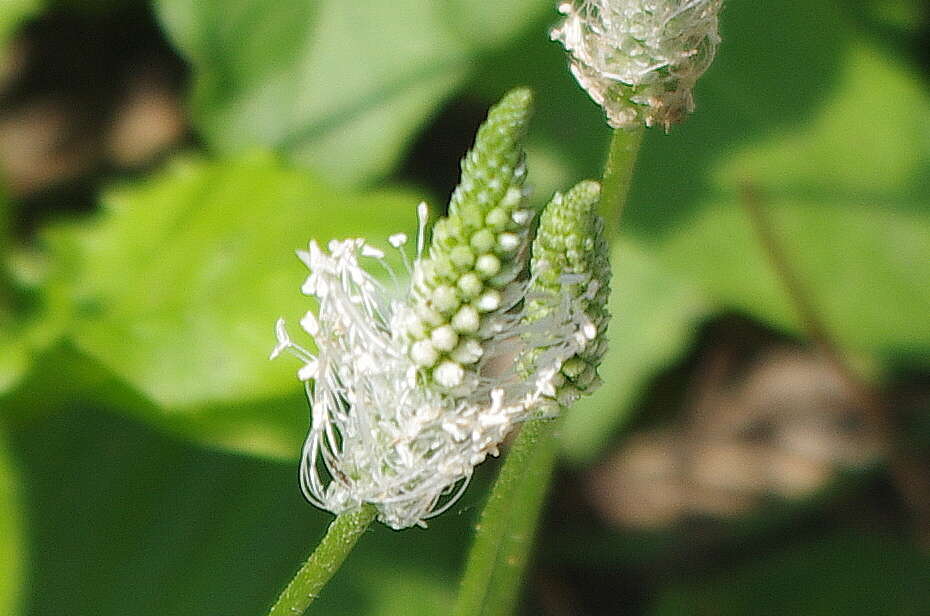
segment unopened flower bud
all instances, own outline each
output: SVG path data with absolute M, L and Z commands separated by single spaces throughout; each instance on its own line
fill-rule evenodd
M 582 393 L 591 393 L 599 383 L 596 370 L 606 349 L 606 343 L 600 333 L 605 330 L 609 317 L 607 307 L 610 273 L 607 245 L 602 232 L 603 223 L 595 211 L 599 198 L 600 188 L 597 182 L 584 181 L 572 188 L 566 195 L 556 194 L 543 212 L 533 248 L 531 270 L 534 280 L 529 292 L 528 323 L 543 321 L 562 303 L 570 300 L 576 315 L 576 326 L 585 341 L 578 353 L 561 364 L 559 378 L 553 378 L 557 401 L 564 405 Z M 590 245 L 590 250 L 578 251 L 569 247 L 584 244 Z

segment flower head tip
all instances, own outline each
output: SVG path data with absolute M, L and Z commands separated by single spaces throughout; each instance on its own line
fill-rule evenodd
M 561 42 L 571 56 L 571 70 L 580 84 L 603 109 L 614 129 L 659 124 L 667 128 L 681 121 L 693 108 L 692 90 L 698 79 L 710 66 L 719 43 L 718 16 L 723 0 L 576 0 L 560 4 L 559 9 L 566 17 L 552 32 L 552 38 Z

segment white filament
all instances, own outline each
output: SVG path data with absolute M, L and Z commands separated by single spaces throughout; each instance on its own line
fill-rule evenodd
M 331 243 L 327 252 L 313 242 L 299 256 L 311 270 L 302 290 L 318 299 L 319 311 L 302 319 L 301 325 L 315 339 L 316 354 L 294 344 L 281 320 L 276 325 L 277 342 L 273 356 L 287 349 L 304 363 L 299 376 L 306 381 L 311 405 L 311 427 L 303 449 L 300 473 L 302 490 L 309 502 L 337 514 L 369 502 L 377 507 L 380 520 L 395 529 L 416 525 L 450 507 L 466 487 L 475 466 L 493 454 L 517 422 L 546 414 L 559 367 L 588 343 L 590 323 L 577 300 L 565 297 L 549 297 L 552 309 L 548 317 L 526 324 L 520 311 L 524 294 L 504 299 L 496 292 L 494 309 L 506 310 L 478 349 L 473 341 L 457 350 L 457 356 L 475 363 L 478 380 L 458 388 L 464 373 L 455 361 L 444 360 L 433 374 L 447 382 L 436 388 L 421 370 L 436 360 L 430 343 L 411 342 L 404 324 L 412 318 L 412 307 L 390 296 L 360 263 L 360 257 L 381 258 L 360 238 Z M 453 333 L 450 327 L 439 342 L 451 347 Z M 531 365 L 513 359 L 520 356 L 532 357 Z

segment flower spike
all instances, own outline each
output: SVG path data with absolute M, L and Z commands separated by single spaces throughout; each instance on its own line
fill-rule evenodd
M 505 340 L 513 318 L 507 313 L 523 295 L 523 284 L 516 279 L 527 267 L 529 234 L 536 212 L 526 207 L 523 185 L 526 173 L 522 143 L 531 111 L 532 95 L 528 89 L 518 89 L 511 92 L 489 112 L 488 119 L 479 129 L 474 147 L 463 159 L 461 181 L 451 197 L 448 216 L 435 224 L 428 253 L 414 268 L 411 309 L 405 316 L 406 331 L 412 342 L 411 357 L 434 383 L 451 391 L 468 391 L 478 385 L 482 366 L 507 349 L 500 342 Z
M 582 395 L 591 393 L 602 383 L 596 371 L 607 348 L 606 331 L 610 316 L 607 307 L 610 290 L 609 248 L 603 234 L 603 221 L 596 213 L 601 186 L 595 181 L 582 181 L 564 195 L 556 193 L 544 210 L 533 246 L 531 270 L 533 278 L 528 294 L 527 323 L 547 320 L 554 314 L 570 314 L 580 337 L 578 352 L 562 364 L 559 373 L 553 381 L 556 390 L 553 399 L 562 407 L 568 407 Z M 568 311 L 558 309 L 568 300 L 573 304 Z
M 426 207 L 418 208 L 421 225 L 408 293 L 395 297 L 363 266 L 370 261 L 382 261 L 383 254 L 361 238 L 330 242 L 326 251 L 315 242 L 298 254 L 311 271 L 301 290 L 318 299 L 319 309 L 301 319 L 301 327 L 315 339 L 316 353 L 296 345 L 280 320 L 276 326 L 277 343 L 272 356 L 287 350 L 303 362 L 297 376 L 305 382 L 311 405 L 311 426 L 303 451 L 299 478 L 309 502 L 337 514 L 373 504 L 381 521 L 396 530 L 419 524 L 450 507 L 466 488 L 475 466 L 494 454 L 516 423 L 540 415 L 554 400 L 568 397 L 564 365 L 597 351 L 598 322 L 590 308 L 603 288 L 581 279 L 590 276 L 589 258 L 569 251 L 564 259 L 546 254 L 541 259 L 559 268 L 558 284 L 568 284 L 574 293 L 566 295 L 551 285 L 551 272 L 535 261 L 539 274 L 529 275 L 529 245 L 536 212 L 525 204 L 522 140 L 530 112 L 531 96 L 528 90 L 514 90 L 492 109 L 462 167 L 462 182 L 453 194 L 448 216 L 435 222 L 429 247 L 424 248 Z M 575 204 L 577 195 L 596 195 L 596 183 L 572 190 L 565 201 Z M 388 240 L 400 248 L 407 238 L 399 233 Z M 591 222 L 580 222 L 579 233 L 590 233 Z M 573 377 L 572 386 L 580 388 L 587 377 Z M 556 245 L 547 240 L 538 249 L 544 252 Z
M 668 130 L 671 125 L 681 122 L 693 108 L 692 88 L 712 62 L 719 42 L 718 16 L 723 0 L 576 0 L 562 3 L 558 8 L 567 18 L 550 34 L 571 53 L 571 70 L 579 83 L 604 110 L 612 127 L 629 129 L 660 124 Z

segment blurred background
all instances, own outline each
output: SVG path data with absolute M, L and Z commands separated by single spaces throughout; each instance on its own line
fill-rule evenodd
M 562 52 L 546 35 L 558 16 L 549 0 L 368 0 L 364 2 L 289 0 L 3 0 L 0 4 L 0 614 L 12 616 L 262 615 L 331 519 L 300 499 L 295 463 L 308 421 L 306 402 L 289 361 L 268 362 L 276 317 L 295 322 L 308 306 L 298 290 L 306 271 L 293 254 L 309 240 L 362 235 L 376 241 L 415 227 L 414 207 L 422 198 L 441 211 L 457 180 L 458 165 L 489 105 L 516 84 L 533 86 L 540 102 L 529 139 L 529 175 L 536 201 L 600 171 L 609 133 L 600 111 L 572 81 Z M 722 16 L 719 58 L 696 88 L 697 111 L 682 127 L 647 133 L 614 259 L 611 342 L 600 393 L 571 410 L 562 437 L 562 459 L 524 595 L 523 614 L 598 616 L 620 614 L 930 614 L 930 8 L 924 0 L 730 0 Z M 437 615 L 448 611 L 474 522 L 498 463 L 490 461 L 456 507 L 423 530 L 370 530 L 311 613 L 334 615 Z

